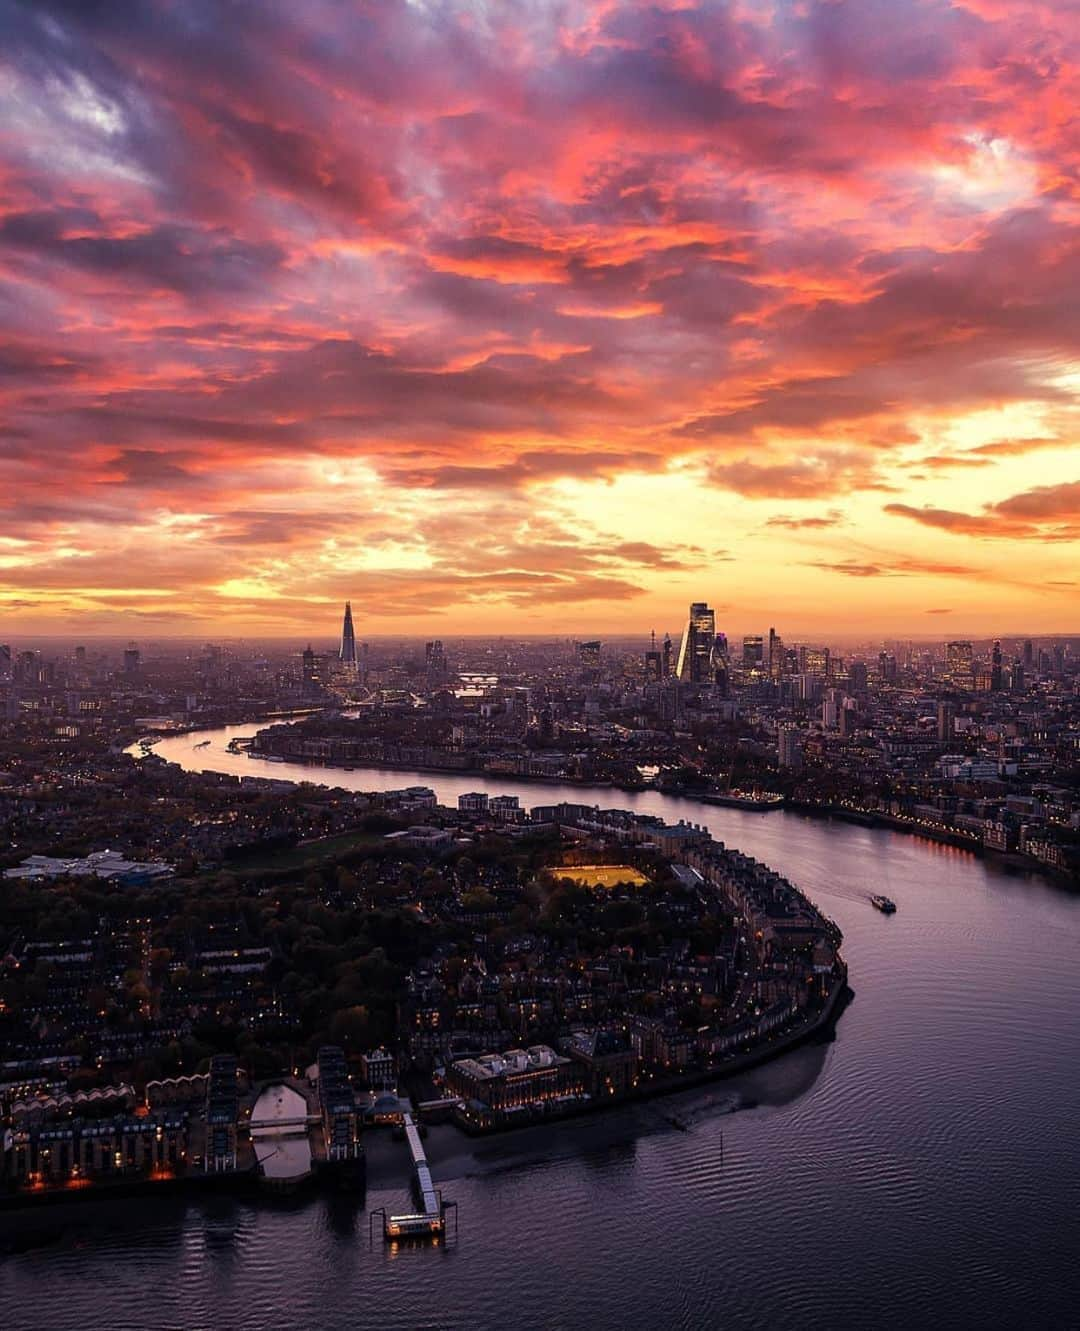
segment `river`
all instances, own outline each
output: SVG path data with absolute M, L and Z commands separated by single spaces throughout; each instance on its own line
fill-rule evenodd
M 155 751 L 187 767 L 326 781 L 362 791 L 428 784 L 448 803 L 468 788 L 520 795 L 526 805 L 572 799 L 690 819 L 784 872 L 842 926 L 854 997 L 831 1043 L 802 1048 L 737 1079 L 594 1119 L 472 1142 L 448 1127 L 433 1130 L 428 1144 L 436 1181 L 460 1206 L 460 1238 L 441 1249 L 390 1250 L 368 1242 L 368 1211 L 327 1196 L 289 1205 L 232 1200 L 94 1202 L 0 1221 L 0 1242 L 15 1229 L 26 1250 L 0 1261 L 0 1323 L 6 1328 L 405 1328 L 773 1328 L 1067 1327 L 1080 1323 L 1078 1091 L 1080 1084 L 1080 900 L 1045 880 L 912 835 L 813 819 L 788 812 L 753 814 L 658 795 L 427 773 L 315 770 L 227 754 L 225 743 L 250 726 L 165 738 Z M 405 1204 L 408 1173 L 403 1145 L 371 1137 L 368 1207 Z M 866 901 L 871 890 L 894 897 L 899 912 L 884 918 Z M 678 1131 L 663 1116 L 671 1106 L 690 1128 Z

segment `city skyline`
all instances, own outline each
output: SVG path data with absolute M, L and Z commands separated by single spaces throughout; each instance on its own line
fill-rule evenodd
M 501 1327 L 859 1329 L 1068 1326 L 1080 1297 L 1065 1238 L 1075 1223 L 1080 964 L 1080 8 L 1056 0 L 0 0 L 0 1263 L 6 1324 L 60 1331 L 116 1326 Z
M 1065 633 L 1075 626 L 1080 500 L 1075 441 L 1078 372 L 1075 156 L 1068 129 L 1080 65 L 1066 7 L 1026 0 L 912 0 L 893 6 L 537 5 L 265 6 L 144 3 L 117 7 L 3 0 L 0 266 L 2 404 L 0 604 L 6 635 L 306 635 L 350 598 L 364 635 L 392 635 L 421 618 L 433 634 L 675 632 L 699 593 L 736 632 L 767 617 L 798 636 Z

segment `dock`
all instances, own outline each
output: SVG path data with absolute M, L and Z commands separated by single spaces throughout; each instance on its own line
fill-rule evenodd
M 454 1231 L 456 1235 L 456 1203 L 445 1201 L 433 1182 L 418 1126 L 411 1111 L 403 1115 L 405 1138 L 412 1159 L 413 1184 L 420 1208 L 417 1212 L 386 1216 L 385 1209 L 372 1213 L 372 1221 L 376 1213 L 382 1216 L 384 1238 L 388 1241 L 431 1238 L 437 1240 L 447 1233 L 447 1211 L 452 1210 L 455 1218 Z

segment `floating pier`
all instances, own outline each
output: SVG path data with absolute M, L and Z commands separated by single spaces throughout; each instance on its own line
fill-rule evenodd
M 414 1213 L 387 1215 L 384 1207 L 371 1213 L 371 1221 L 377 1214 L 382 1216 L 384 1238 L 391 1242 L 406 1239 L 440 1238 L 447 1233 L 447 1212 L 453 1211 L 455 1236 L 457 1231 L 457 1203 L 444 1200 L 439 1190 L 434 1186 L 418 1127 L 411 1113 L 406 1112 L 403 1117 L 405 1136 L 412 1160 L 413 1170 L 413 1183 L 421 1209 Z

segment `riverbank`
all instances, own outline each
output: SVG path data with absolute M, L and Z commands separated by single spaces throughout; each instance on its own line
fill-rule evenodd
M 466 777 L 513 780 L 536 784 L 567 784 L 588 788 L 624 790 L 630 793 L 643 791 L 650 788 L 644 784 L 619 783 L 613 780 L 585 779 L 566 774 L 555 775 L 498 771 L 475 764 L 433 764 L 411 759 L 403 762 L 366 757 L 347 760 L 338 760 L 322 757 L 314 759 L 302 754 L 282 753 L 254 748 L 249 745 L 241 749 L 251 760 L 275 763 L 284 762 L 298 766 L 348 772 L 364 768 L 390 772 L 414 772 Z
M 97 1179 L 84 1181 L 75 1186 L 39 1187 L 0 1194 L 0 1214 L 74 1203 L 85 1203 L 94 1201 L 225 1195 L 244 1198 L 274 1200 L 320 1191 L 362 1193 L 364 1188 L 363 1170 L 343 1169 L 338 1163 L 316 1160 L 311 1172 L 289 1189 L 276 1188 L 253 1167 L 218 1173 L 191 1173 L 166 1177 L 133 1176 L 107 1180 Z
M 503 786 L 564 786 L 569 802 L 583 802 L 581 795 L 593 789 L 599 794 L 619 791 L 638 801 L 655 798 L 694 805 L 703 810 L 719 807 L 754 816 L 783 811 L 817 820 L 836 820 L 872 829 L 900 831 L 972 852 L 989 861 L 1013 869 L 1040 873 L 1057 885 L 1077 890 L 1080 884 L 1076 875 L 1020 851 L 1001 851 L 961 832 L 914 822 L 910 819 L 832 804 L 786 798 L 783 803 L 756 810 L 739 801 L 717 800 L 715 792 L 633 782 L 586 781 L 579 778 L 491 771 L 480 767 L 439 767 L 359 759 L 343 764 L 300 758 L 291 758 L 270 764 L 266 775 L 297 783 L 314 778 L 280 774 L 275 769 L 285 765 L 327 773 L 324 779 L 315 783 L 355 790 L 378 791 L 378 785 L 362 786 L 355 781 L 357 772 L 415 773 L 418 777 L 442 777 L 446 782 L 482 781 Z M 221 735 L 231 727 L 203 728 L 161 736 L 154 747 L 174 745 L 177 739 L 196 734 L 201 738 Z M 255 728 L 269 717 L 257 717 L 237 724 Z M 188 770 L 216 770 L 187 762 L 180 762 Z M 337 783 L 330 774 L 341 771 L 348 779 Z M 239 764 L 234 765 L 230 775 L 243 774 Z
M 191 1174 L 166 1178 L 142 1177 L 90 1182 L 75 1187 L 41 1188 L 0 1195 L 0 1214 L 109 1200 L 141 1200 L 227 1195 L 252 1203 L 261 1200 L 274 1204 L 320 1192 L 350 1194 L 361 1197 L 367 1188 L 361 1171 L 343 1171 L 330 1162 L 316 1161 L 311 1173 L 285 1193 L 268 1186 L 255 1168 L 215 1174 Z M 853 999 L 845 965 L 821 1008 L 797 1027 L 770 1038 L 756 1048 L 736 1054 L 715 1067 L 654 1079 L 615 1099 L 594 1101 L 557 1112 L 479 1127 L 455 1115 L 453 1125 L 468 1139 L 502 1137 L 542 1126 L 572 1125 L 575 1120 L 608 1114 L 639 1104 L 670 1097 L 733 1077 L 773 1061 L 801 1045 L 832 1040 L 837 1023 Z M 676 1114 L 669 1120 L 675 1128 L 684 1128 Z
M 565 775 L 556 776 L 492 771 L 481 766 L 455 767 L 365 759 L 348 763 L 286 755 L 272 755 L 246 749 L 252 760 L 284 762 L 307 768 L 353 773 L 358 769 L 465 777 L 519 782 L 530 785 L 564 785 L 577 790 L 618 791 L 633 795 L 654 791 L 659 795 L 708 807 L 729 808 L 748 813 L 768 813 L 783 810 L 823 820 L 840 820 L 862 826 L 903 832 L 967 850 L 1006 866 L 1043 873 L 1053 881 L 1077 890 L 1080 886 L 1075 875 L 1021 851 L 1002 851 L 960 831 L 937 827 L 900 816 L 784 797 L 777 800 L 747 800 L 704 791 L 651 784 L 622 783 L 614 780 L 587 780 Z
M 645 801 L 672 802 L 672 817 L 687 817 L 687 804 L 704 812 L 720 807 L 764 821 L 763 815 L 787 813 L 819 822 L 840 822 L 875 830 L 896 831 L 965 850 L 1005 868 L 1040 874 L 1056 886 L 1078 891 L 1080 883 L 1076 875 L 1024 853 L 999 851 L 967 835 L 885 814 L 808 801 L 787 800 L 781 805 L 762 810 L 748 809 L 744 804 L 705 798 L 708 793 L 650 785 L 585 782 L 577 779 L 454 768 L 419 767 L 414 764 L 390 764 L 366 760 L 340 766 L 319 761 L 297 759 L 271 763 L 263 770 L 266 777 L 299 785 L 305 782 L 367 793 L 378 793 L 391 787 L 361 779 L 364 773 L 403 773 L 459 785 L 462 793 L 481 781 L 503 793 L 513 793 L 513 786 L 519 787 L 524 801 L 535 786 L 563 787 L 567 802 L 588 803 L 587 792 L 610 796 L 614 790 L 626 794 L 639 809 Z M 257 760 L 248 761 L 240 752 L 228 752 L 229 766 L 224 769 L 187 760 L 189 754 L 218 757 L 218 750 L 209 748 L 176 753 L 176 741 L 198 736 L 225 734 L 232 726 L 161 734 L 150 751 L 191 771 L 230 776 L 256 775 Z M 133 742 L 126 751 L 138 761 L 137 745 Z M 241 724 L 257 727 L 258 719 Z M 324 772 L 322 779 L 306 773 Z M 277 770 L 287 766 L 294 769 L 288 773 Z M 440 801 L 453 807 L 452 798 Z M 343 781 L 333 778 L 340 771 Z
M 1058 885 L 1080 890 L 1076 876 L 1021 851 L 1002 851 L 958 830 L 938 827 L 900 816 L 802 801 L 788 801 L 787 808 L 792 812 L 827 821 L 835 820 L 873 829 L 897 831 L 968 851 L 980 857 L 1004 866 L 1042 874 Z
M 244 714 L 214 718 L 211 722 L 203 716 L 189 722 L 177 722 L 165 727 L 125 725 L 113 741 L 113 747 L 128 751 L 148 738 L 148 747 L 167 739 L 202 733 L 214 734 L 223 729 L 278 721 L 289 722 L 333 710 L 324 706 L 262 712 L 252 718 L 249 710 Z
M 519 1116 L 511 1120 L 474 1123 L 458 1113 L 454 1117 L 454 1124 L 470 1137 L 501 1136 L 541 1125 L 554 1124 L 612 1111 L 632 1105 L 671 1096 L 730 1078 L 772 1061 L 803 1044 L 831 1039 L 840 1017 L 854 998 L 854 992 L 847 983 L 847 970 L 844 966 L 822 1007 L 807 1020 L 749 1050 L 732 1055 L 721 1064 L 648 1081 L 612 1100 L 596 1100 L 533 1116 Z

